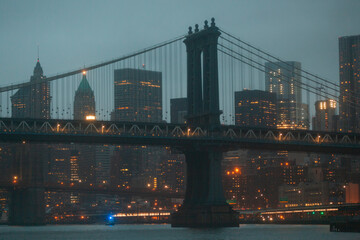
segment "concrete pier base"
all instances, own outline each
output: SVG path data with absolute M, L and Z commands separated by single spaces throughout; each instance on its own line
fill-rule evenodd
M 16 176 L 17 183 L 14 183 L 14 187 L 10 190 L 9 209 L 9 225 L 29 226 L 34 225 L 45 225 L 45 203 L 44 174 L 43 167 L 44 163 L 43 159 L 46 159 L 47 147 L 43 145 L 22 144 L 13 148 L 16 153 L 13 163 L 13 176 Z
M 9 225 L 29 226 L 38 225 L 45 225 L 45 209 L 44 192 L 44 188 L 18 188 L 20 189 L 15 189 L 11 192 L 10 199 L 10 206 Z
M 230 206 L 226 205 L 221 206 L 202 206 L 187 208 L 180 208 L 179 211 L 175 212 L 171 215 L 171 223 L 172 227 L 194 227 L 199 228 L 234 227 L 239 227 L 238 213 L 232 210 Z
M 187 178 L 185 198 L 182 207 L 176 212 L 172 214 L 171 219 L 172 227 L 197 227 L 201 228 L 206 227 L 239 227 L 239 220 L 238 215 L 226 202 L 223 191 L 221 173 L 221 165 L 222 153 L 213 148 L 204 146 L 201 148 L 184 151 L 186 159 L 187 171 Z

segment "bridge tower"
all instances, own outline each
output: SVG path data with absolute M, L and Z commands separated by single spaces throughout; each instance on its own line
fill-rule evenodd
M 172 227 L 238 227 L 238 215 L 226 202 L 223 191 L 222 183 L 221 170 L 222 148 L 209 144 L 197 144 L 182 148 L 186 158 L 187 172 L 187 181 L 185 197 L 182 207 L 176 212 L 172 214 Z M 197 24 L 193 33 L 190 26 L 188 34 L 184 41 L 187 51 L 187 83 L 188 111 L 187 122 L 190 128 L 200 126 L 207 128 L 209 132 L 216 133 L 220 126 L 219 94 L 218 73 L 217 44 L 220 33 L 219 29 L 215 25 L 215 21 L 212 17 L 210 27 L 206 20 L 203 31 L 199 29 Z

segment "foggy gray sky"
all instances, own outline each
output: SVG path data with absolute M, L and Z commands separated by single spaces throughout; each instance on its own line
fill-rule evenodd
M 285 60 L 300 61 L 304 67 L 312 72 L 338 83 L 338 36 L 360 34 L 360 0 L 273 0 L 204 1 L 186 0 L 113 1 L 109 0 L 94 1 L 86 0 L 36 1 L 0 0 L 0 85 L 12 82 L 28 81 L 37 58 L 37 45 L 40 45 L 40 59 L 44 72 L 48 76 L 113 58 L 172 38 L 186 33 L 188 26 L 197 23 L 202 26 L 204 20 L 215 16 L 217 26 Z

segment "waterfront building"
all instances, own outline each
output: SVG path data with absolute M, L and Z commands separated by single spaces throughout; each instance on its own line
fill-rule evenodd
M 279 188 L 279 207 L 287 207 L 310 206 L 314 206 L 329 205 L 329 182 L 302 182 L 296 185 L 281 185 Z
M 172 154 L 169 152 L 168 154 L 164 155 L 164 159 L 161 161 L 160 166 L 160 186 L 163 190 L 176 192 L 183 191 L 185 186 L 184 181 L 186 180 L 184 179 L 185 173 L 185 160 L 183 155 L 177 154 Z

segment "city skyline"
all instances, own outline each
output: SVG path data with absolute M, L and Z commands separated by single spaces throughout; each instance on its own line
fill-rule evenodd
M 360 141 L 360 133 L 356 126 L 359 107 L 350 105 L 357 103 L 360 49 L 359 35 L 338 38 L 337 68 L 340 72 L 340 81 L 332 83 L 316 75 L 316 71 L 307 72 L 301 59 L 282 60 L 225 30 L 212 18 L 188 27 L 187 34 L 121 58 L 47 78 L 38 58 L 29 82 L 1 88 L 0 103 L 0 164 L 10 173 L 1 178 L 0 197 L 8 202 L 8 209 L 2 204 L 1 217 L 6 217 L 9 224 L 20 225 L 40 225 L 75 216 L 68 211 L 118 211 L 135 213 L 157 211 L 169 215 L 172 227 L 237 227 L 249 214 L 240 211 L 297 207 L 314 207 L 321 212 L 319 206 L 342 205 L 355 203 L 360 212 Z M 183 192 L 182 199 L 155 197 L 157 191 L 163 195 Z M 111 195 L 120 191 L 129 192 L 128 196 L 99 196 L 105 189 Z M 83 222 L 92 217 L 82 212 L 79 220 Z M 255 221 L 266 221 L 265 217 L 252 215 Z M 73 193 L 60 194 L 49 193 L 65 190 Z M 294 41 L 293 48 L 297 54 L 301 52 Z M 314 116 L 313 127 L 309 128 L 310 117 Z M 112 212 L 107 221 L 118 216 Z M 357 39 L 344 44 L 343 39 Z M 274 216 L 277 222 L 285 219 L 278 216 Z M 137 192 L 150 195 L 142 198 Z M 31 202 L 31 208 L 26 208 L 26 202 Z M 328 221 L 332 213 L 325 212 Z M 95 194 L 87 197 L 86 190 Z M 336 106 L 341 112 L 337 116 Z M 345 120 L 356 122 L 345 124 Z
M 115 14 L 116 9 L 125 10 L 123 3 L 108 1 L 104 3 L 89 2 L 90 4 L 79 1 L 59 4 L 42 1 L 29 2 L 25 1 L 14 2 L 1 2 L 0 7 L 1 18 L 0 29 L 9 33 L 0 39 L 0 43 L 2 55 L 0 62 L 6 71 L 0 70 L 0 78 L 3 84 L 10 82 L 23 82 L 28 79 L 28 73 L 31 69 L 33 60 L 37 58 L 37 45 L 40 49 L 40 57 L 48 76 L 98 62 L 99 55 L 103 59 L 110 59 L 174 36 L 178 36 L 186 26 L 197 21 L 200 25 L 204 18 L 213 16 L 223 25 L 234 30 L 237 36 L 244 36 L 245 40 L 286 59 L 302 62 L 304 68 L 316 73 L 334 82 L 338 82 L 339 76 L 337 65 L 338 54 L 337 47 L 337 37 L 357 34 L 356 26 L 350 23 L 359 21 L 359 17 L 355 10 L 355 5 L 360 5 L 358 1 L 349 1 L 345 4 L 335 1 L 331 1 L 312 3 L 291 3 L 284 1 L 263 2 L 263 4 L 255 4 L 250 1 L 242 1 L 237 3 L 235 8 L 230 2 L 223 3 L 220 7 L 217 2 L 209 4 L 201 1 L 194 3 L 187 2 L 175 10 L 166 12 L 160 10 L 168 5 L 161 1 L 155 2 L 154 6 L 149 6 L 147 2 L 143 2 L 137 9 L 147 21 L 136 20 L 126 12 Z M 171 19 L 167 24 L 161 21 L 161 15 L 151 19 L 152 14 L 147 14 L 147 10 L 159 11 Z M 119 28 L 98 28 L 104 24 L 114 25 L 113 17 L 121 24 Z M 146 29 L 152 29 L 153 34 L 148 42 L 142 42 L 143 35 L 147 33 Z M 220 15 L 220 11 L 240 11 L 236 14 Z M 14 49 L 6 46 L 21 46 L 21 53 Z M 136 8 L 136 4 L 129 3 L 125 6 L 131 9 Z M 204 4 L 208 5 L 208 11 L 199 10 Z M 15 18 L 20 15 L 29 21 L 21 21 Z M 182 12 L 186 12 L 189 19 L 184 21 Z M 251 16 L 257 12 L 264 13 L 257 17 Z M 63 49 L 61 53 L 55 54 L 55 49 Z M 278 35 L 286 31 L 285 37 Z M 124 31 L 128 33 L 125 39 L 123 35 Z M 41 21 L 48 17 L 51 21 Z M 95 8 L 101 14 L 95 14 Z M 327 29 L 325 36 L 322 29 Z M 249 24 L 245 19 L 251 19 Z M 297 14 L 298 10 L 304 15 Z M 69 20 L 76 24 L 69 24 Z M 241 25 L 237 27 L 237 20 Z M 254 31 L 253 27 L 260 28 Z M 71 60 L 67 57 L 72 54 Z M 86 22 L 91 21 L 91 26 Z M 67 16 L 66 20 L 61 16 Z M 316 14 L 321 11 L 321 15 Z

